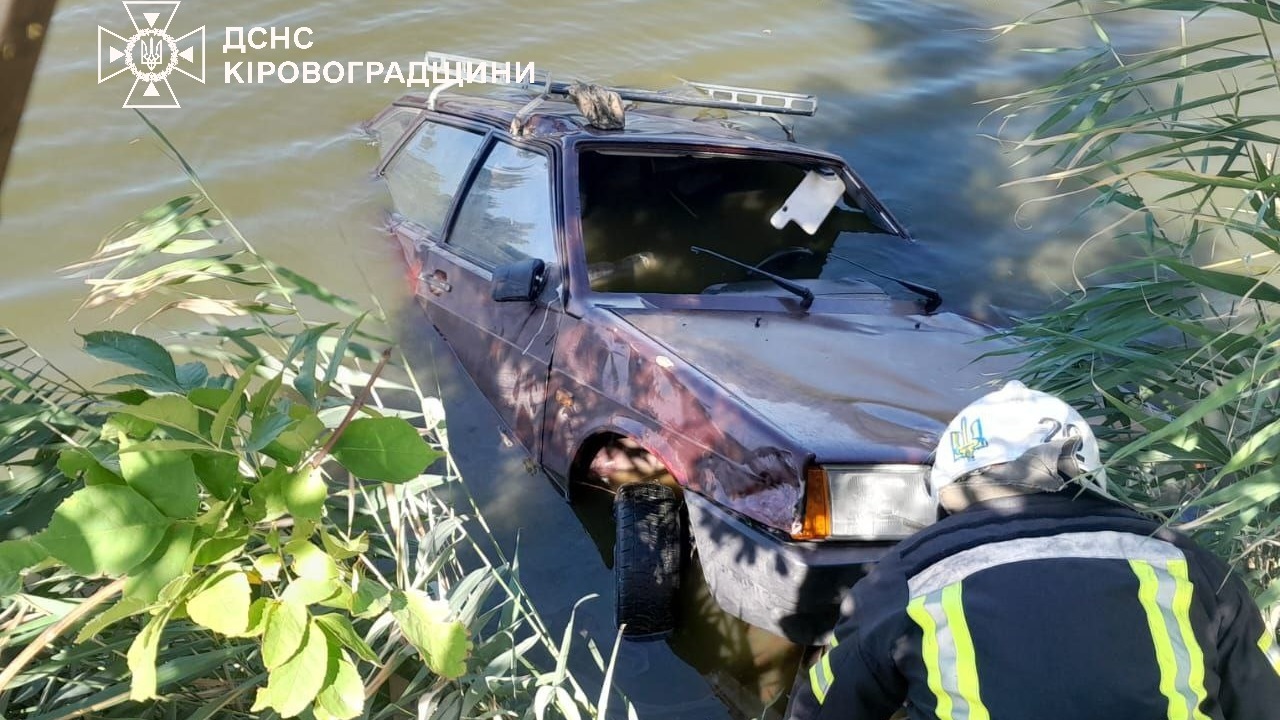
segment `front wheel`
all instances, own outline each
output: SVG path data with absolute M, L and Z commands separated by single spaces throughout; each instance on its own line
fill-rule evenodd
M 614 501 L 616 536 L 614 551 L 615 597 L 615 618 L 625 637 L 634 639 L 662 637 L 675 628 L 676 601 L 681 569 L 683 535 L 679 499 L 672 488 L 656 483 L 634 483 L 619 488 Z

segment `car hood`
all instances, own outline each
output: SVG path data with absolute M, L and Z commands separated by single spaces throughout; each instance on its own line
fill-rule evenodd
M 671 351 L 673 355 L 713 380 L 824 463 L 925 463 L 944 427 L 964 406 L 994 388 L 1014 362 L 1008 358 L 980 358 L 984 353 L 1012 346 L 1006 341 L 984 340 L 993 330 L 954 314 L 920 315 L 872 315 L 848 314 L 775 315 L 698 310 L 686 311 L 615 309 L 621 318 Z

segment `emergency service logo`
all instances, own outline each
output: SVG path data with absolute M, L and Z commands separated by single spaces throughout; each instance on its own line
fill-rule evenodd
M 132 33 L 126 37 L 102 26 L 98 26 L 98 84 L 130 71 L 135 80 L 124 101 L 123 108 L 150 109 L 180 108 L 179 102 L 169 80 L 174 71 L 205 84 L 205 26 L 200 27 L 176 38 L 170 30 L 181 1 L 123 0 L 123 5 L 133 27 Z
M 953 460 L 958 461 L 964 459 L 973 461 L 976 451 L 989 447 L 983 431 L 981 419 L 976 419 L 970 422 L 966 418 L 962 417 L 959 422 L 959 430 L 950 432 L 950 439 L 953 455 Z

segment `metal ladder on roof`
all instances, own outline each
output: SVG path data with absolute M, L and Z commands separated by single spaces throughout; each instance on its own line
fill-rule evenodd
M 785 115 L 813 116 L 817 110 L 817 98 L 813 95 L 745 87 L 696 82 L 681 79 L 685 86 L 702 93 L 705 97 L 675 95 L 663 92 L 621 87 L 605 87 L 625 101 Z M 432 101 L 443 88 L 465 84 L 470 69 L 478 67 L 507 66 L 506 62 L 445 53 L 427 52 L 425 59 L 434 81 L 444 80 L 447 84 L 437 86 L 432 93 Z M 532 81 L 512 82 L 505 85 L 543 94 L 567 96 L 574 83 L 553 80 L 546 72 L 532 72 Z

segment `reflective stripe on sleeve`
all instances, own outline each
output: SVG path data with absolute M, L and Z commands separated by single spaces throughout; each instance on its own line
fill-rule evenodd
M 834 676 L 830 664 L 830 656 L 831 650 L 838 646 L 838 639 L 832 638 L 831 648 L 823 652 L 822 656 L 819 661 L 814 663 L 809 672 L 811 687 L 819 705 L 823 704 L 834 680 Z
M 1146 614 L 1160 676 L 1159 690 L 1168 699 L 1168 720 L 1209 720 L 1200 708 L 1206 697 L 1203 654 L 1190 625 L 1190 608 L 1193 592 L 1186 561 L 1179 559 L 1157 564 L 1141 560 L 1131 560 L 1130 565 L 1139 581 L 1139 600 Z
M 1280 650 L 1277 646 L 1274 639 L 1274 633 L 1269 629 L 1265 629 L 1257 644 L 1259 648 L 1266 656 L 1271 665 L 1272 669 L 1278 674 L 1280 674 Z
M 941 720 L 989 720 L 990 716 L 980 697 L 975 650 L 963 609 L 961 583 L 955 583 L 930 593 L 913 599 L 907 607 L 908 616 L 922 629 L 922 653 L 926 669 L 928 686 L 936 698 L 936 715 Z

